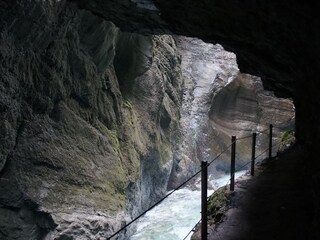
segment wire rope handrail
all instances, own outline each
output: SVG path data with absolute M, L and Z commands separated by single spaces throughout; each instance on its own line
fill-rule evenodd
M 273 147 L 277 145 L 281 144 L 282 140 L 281 139 L 275 143 L 274 144 L 270 144 L 272 143 L 272 125 L 270 125 L 270 129 L 267 129 L 259 133 L 261 133 L 261 134 L 267 131 L 268 130 L 270 131 L 269 134 L 268 134 L 271 140 L 271 142 L 269 142 L 269 147 L 256 156 L 255 155 L 254 151 L 253 150 L 253 155 L 251 160 L 247 162 L 239 168 L 237 168 L 237 171 L 241 170 L 245 167 L 251 163 L 252 163 L 254 167 L 255 161 L 257 159 L 269 150 L 270 151 L 272 152 Z M 205 167 L 207 167 L 215 160 L 219 157 L 225 152 L 234 144 L 235 144 L 237 140 L 240 140 L 248 138 L 252 136 L 254 140 L 253 143 L 255 149 L 255 142 L 256 132 L 249 136 L 245 136 L 237 139 L 235 136 L 231 138 L 234 139 L 231 144 L 222 152 L 212 161 Z M 226 184 L 224 186 L 228 185 L 235 176 L 235 171 L 233 171 L 230 178 Z M 188 234 L 184 239 L 185 240 L 190 234 L 193 231 L 195 227 L 191 229 Z M 270 153 L 269 158 L 271 158 L 271 154 Z M 202 233 L 201 231 L 201 234 L 205 234 L 207 233 Z M 199 224 L 200 220 L 197 224 Z
M 193 232 L 198 224 L 201 222 L 201 218 L 188 233 L 183 239 L 184 240 L 192 233 L 190 232 Z
M 239 168 L 236 170 L 240 171 L 238 170 L 243 170 L 245 167 L 251 163 L 251 160 L 247 162 Z
M 132 224 L 139 219 L 149 211 L 165 200 L 167 198 L 173 194 L 174 192 L 178 190 L 185 185 L 190 181 L 196 176 L 200 173 L 201 173 L 202 169 L 199 170 L 186 180 L 177 187 L 171 191 L 169 193 L 159 200 L 154 204 L 140 214 L 128 223 L 122 227 L 114 233 L 109 237 L 108 236 L 107 240 L 111 239 L 117 235 Z M 206 168 L 215 161 L 223 154 L 233 145 L 231 144 L 229 145 L 228 145 L 226 149 L 225 149 L 221 152 L 212 160 L 207 164 Z
M 193 178 L 201 172 L 201 169 L 194 174 L 181 184 L 166 195 L 140 214 L 132 220 L 117 231 L 109 237 L 107 238 L 108 240 L 112 238 L 118 234 L 126 228 L 136 221 L 149 211 L 159 204 L 174 193 L 174 192 L 178 190 L 187 183 Z
M 228 149 L 232 146 L 233 142 L 231 144 L 227 146 L 227 148 L 218 154 L 214 159 L 210 161 L 206 167 L 210 166 L 210 164 L 211 164 L 215 161 L 223 154 L 228 151 Z
M 267 128 L 265 130 L 261 131 L 256 131 L 256 133 L 261 134 L 265 133 L 266 132 L 270 130 Z
M 128 227 L 139 219 L 149 211 L 158 205 L 170 196 L 175 192 L 185 185 L 200 173 L 201 173 L 202 169 L 202 168 L 196 172 L 191 176 L 188 178 L 177 187 L 175 188 L 166 195 L 151 206 L 140 214 L 118 230 L 109 237 L 108 236 L 107 240 L 111 239 L 117 235 L 122 231 Z M 237 138 L 221 152 L 212 160 L 204 167 L 207 168 L 223 154 L 228 151 L 231 146 L 237 141 L 249 138 L 253 135 L 246 135 L 248 136 L 244 136 L 237 139 Z M 267 151 L 274 146 L 281 143 L 281 139 L 280 141 L 274 144 L 269 146 L 269 147 L 254 158 L 254 160 L 258 158 Z M 191 229 L 187 235 L 183 240 L 185 240 L 195 228 L 198 223 L 202 220 L 200 219 L 196 225 Z M 241 170 L 246 166 L 251 163 L 251 161 L 247 161 L 244 165 L 237 169 Z M 268 128 L 262 131 L 256 131 L 256 133 L 262 134 L 269 130 Z M 229 180 L 226 185 L 228 185 L 231 180 L 235 175 L 235 172 L 233 172 L 230 179 Z
M 258 159 L 260 157 L 269 150 L 270 147 L 267 148 L 256 156 L 255 156 L 254 160 Z M 245 167 L 251 163 L 253 161 L 251 160 L 245 163 L 245 164 L 238 168 L 237 167 L 237 171 L 240 171 L 244 169 L 244 167 Z M 232 174 L 228 181 L 224 186 L 228 185 L 233 177 L 235 176 L 235 173 L 232 173 Z M 272 147 L 277 146 L 275 145 L 281 144 L 281 140 L 278 141 L 272 145 Z
M 239 138 L 237 138 L 237 141 L 250 138 L 252 137 L 252 134 L 250 134 Z

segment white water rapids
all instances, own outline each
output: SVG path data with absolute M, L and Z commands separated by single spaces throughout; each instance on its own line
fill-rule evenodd
M 201 206 L 201 192 L 197 190 L 193 191 L 185 188 L 178 190 L 157 206 L 144 215 L 138 222 L 137 227 L 137 231 L 129 240 L 181 240 L 185 238 L 189 232 L 195 225 L 199 221 L 201 216 L 200 212 Z M 214 185 L 220 187 L 226 185 L 230 178 L 229 174 L 224 176 L 224 177 L 214 180 Z M 244 174 L 247 171 L 238 171 L 235 176 L 236 178 Z M 209 197 L 213 192 L 212 190 L 207 192 Z M 191 235 L 190 235 L 185 239 L 190 239 Z

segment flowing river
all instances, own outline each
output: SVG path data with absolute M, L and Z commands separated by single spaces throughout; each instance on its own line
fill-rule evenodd
M 186 238 L 185 238 L 189 232 L 195 225 L 199 221 L 201 216 L 200 212 L 201 206 L 201 191 L 193 191 L 186 188 L 178 190 L 166 199 L 160 204 L 144 215 L 139 221 L 137 225 L 137 231 L 129 240 L 175 240 L 190 239 L 191 234 Z M 221 187 L 227 184 L 230 178 L 229 174 L 224 176 L 224 177 L 214 180 L 214 185 Z M 236 173 L 235 178 L 243 175 L 247 171 L 241 171 Z M 214 192 L 212 190 L 208 192 L 208 196 Z

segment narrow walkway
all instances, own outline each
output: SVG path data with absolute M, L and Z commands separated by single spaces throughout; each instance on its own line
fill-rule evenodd
M 292 149 L 280 158 L 276 158 L 267 163 L 257 167 L 257 176 L 253 177 L 245 176 L 240 179 L 236 184 L 234 195 L 233 195 L 230 208 L 227 212 L 223 222 L 213 227 L 209 227 L 209 240 L 288 240 L 296 240 L 320 239 L 319 230 L 314 231 L 317 226 L 312 226 L 312 199 L 310 185 L 307 184 L 308 180 L 302 162 L 303 155 L 296 149 Z

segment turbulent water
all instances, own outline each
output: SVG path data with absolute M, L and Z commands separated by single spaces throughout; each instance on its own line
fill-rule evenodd
M 191 234 L 186 238 L 185 238 L 190 231 L 200 219 L 201 199 L 201 191 L 194 191 L 187 189 L 180 189 L 174 193 L 160 204 L 147 213 L 146 215 L 142 217 L 137 226 L 137 232 L 129 240 L 175 240 L 190 239 Z M 221 187 L 227 184 L 229 180 L 229 175 L 227 175 L 214 181 L 213 185 Z M 241 171 L 236 173 L 236 177 L 243 175 L 247 171 Z M 213 193 L 213 191 L 208 191 L 208 195 Z

